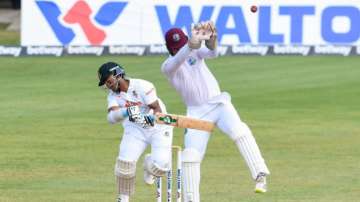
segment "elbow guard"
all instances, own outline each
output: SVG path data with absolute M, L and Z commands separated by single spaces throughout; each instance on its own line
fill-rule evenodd
M 112 110 L 108 113 L 107 118 L 107 119 L 110 124 L 114 124 L 123 120 L 127 117 L 128 117 L 128 114 L 126 108 L 122 108 L 118 110 Z

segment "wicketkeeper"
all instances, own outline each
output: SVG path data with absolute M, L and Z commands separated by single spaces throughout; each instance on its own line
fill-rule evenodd
M 139 158 L 149 144 L 151 147 L 151 154 L 146 154 L 144 162 L 144 179 L 147 184 L 153 184 L 156 176 L 164 176 L 169 169 L 172 142 L 173 130 L 171 126 L 154 124 L 153 114 L 159 112 L 166 113 L 166 109 L 164 104 L 157 96 L 156 90 L 153 84 L 145 80 L 129 78 L 125 76 L 125 71 L 120 65 L 113 62 L 107 62 L 98 69 L 99 84 L 97 85 L 106 87 L 109 91 L 107 99 L 108 103 L 107 111 L 108 111 L 107 119 L 110 124 L 122 123 L 124 130 L 119 149 L 119 153 L 116 159 L 115 169 L 115 173 L 117 184 L 117 188 L 119 195 L 117 201 L 128 202 L 130 197 L 135 192 L 135 184 L 136 164 Z
M 235 143 L 244 158 L 253 178 L 255 182 L 255 192 L 259 193 L 266 192 L 266 176 L 270 174 L 250 129 L 240 118 L 233 105 L 229 94 L 225 92 L 221 92 L 217 81 L 205 63 L 205 59 L 217 57 L 217 32 L 213 23 L 209 21 L 196 24 L 191 31 L 191 37 L 186 36 L 182 30 L 178 28 L 173 28 L 167 31 L 165 38 L 167 48 L 170 54 L 169 58 L 163 63 L 161 69 L 169 81 L 181 96 L 187 107 L 187 116 L 214 122 L 219 129 L 230 137 Z M 184 142 L 185 146 L 182 158 L 184 202 L 200 202 L 200 197 L 199 189 L 200 183 L 200 164 L 205 154 L 208 141 L 210 136 L 209 132 L 191 129 L 187 129 Z M 201 47 L 204 40 L 206 47 Z

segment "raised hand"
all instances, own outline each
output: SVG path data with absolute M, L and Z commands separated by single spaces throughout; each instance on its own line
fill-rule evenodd
M 217 31 L 215 26 L 213 22 L 211 21 L 206 22 L 208 23 L 208 29 L 211 30 L 212 34 L 210 37 L 210 39 L 206 40 L 205 39 L 205 44 L 207 48 L 211 50 L 215 50 L 217 46 Z
M 192 28 L 191 31 L 192 32 L 191 37 L 188 43 L 189 47 L 192 49 L 199 49 L 203 40 L 209 40 L 211 36 L 213 33 L 208 22 L 201 22 L 191 26 L 193 27 Z

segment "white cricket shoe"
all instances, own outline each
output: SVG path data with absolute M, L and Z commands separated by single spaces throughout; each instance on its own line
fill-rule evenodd
M 125 195 L 119 194 L 118 199 L 117 197 L 116 202 L 129 202 L 129 196 Z
M 151 158 L 150 154 L 146 154 L 145 156 L 144 163 L 144 182 L 149 185 L 153 185 L 155 181 L 156 177 L 149 172 L 146 168 L 147 163 L 150 161 L 150 156 Z
M 266 174 L 261 172 L 262 173 L 259 173 L 255 181 L 256 182 L 255 189 L 255 193 L 263 193 L 267 192 L 267 191 Z

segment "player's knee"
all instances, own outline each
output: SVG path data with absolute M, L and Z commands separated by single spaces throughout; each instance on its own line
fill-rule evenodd
M 171 150 L 168 151 L 168 152 L 160 154 L 159 156 L 159 154 L 157 155 L 151 154 L 151 158 L 153 162 L 155 162 L 161 167 L 168 167 L 169 163 L 170 165 L 171 154 Z
M 158 177 L 165 176 L 166 172 L 169 171 L 169 165 L 167 161 L 161 165 L 153 160 L 152 159 L 150 155 L 148 155 L 145 157 L 145 161 L 144 163 L 145 169 L 153 175 Z
M 167 169 L 169 168 L 171 163 L 170 160 L 170 155 L 168 159 L 161 159 L 153 160 L 153 165 L 154 163 L 157 167 Z
M 135 177 L 136 173 L 136 162 L 134 161 L 128 161 L 120 159 L 117 158 L 115 166 L 115 174 L 117 177 L 126 178 L 128 179 L 131 178 Z
M 230 138 L 234 141 L 236 141 L 247 136 L 251 136 L 252 134 L 251 130 L 250 129 L 247 125 L 246 123 L 242 122 L 235 127 L 233 127 L 230 131 L 230 135 L 229 133 Z
M 202 159 L 202 156 L 200 152 L 193 148 L 186 148 L 182 153 L 182 162 L 188 163 L 192 162 L 190 163 L 200 163 Z

